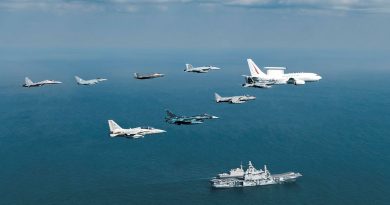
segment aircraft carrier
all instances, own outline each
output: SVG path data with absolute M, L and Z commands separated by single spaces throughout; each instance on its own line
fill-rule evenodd
M 210 180 L 211 186 L 214 188 L 230 188 L 237 187 L 258 186 L 274 184 L 280 184 L 286 182 L 291 182 L 302 176 L 300 173 L 290 172 L 279 174 L 272 175 L 268 170 L 265 164 L 263 171 L 262 169 L 258 170 L 252 165 L 251 161 L 249 161 L 247 170 L 245 172 L 242 165 L 239 168 L 231 169 L 229 173 L 225 173 L 219 174 L 215 177 Z

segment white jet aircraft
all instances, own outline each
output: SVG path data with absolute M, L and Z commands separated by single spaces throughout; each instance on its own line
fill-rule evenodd
M 234 104 L 238 104 L 245 103 L 245 102 L 250 100 L 254 100 L 257 98 L 254 96 L 247 95 L 239 96 L 223 97 L 221 96 L 217 93 L 215 93 L 215 101 L 218 103 L 222 102 L 226 102 Z
M 52 80 L 45 80 L 34 83 L 32 80 L 27 77 L 25 77 L 25 84 L 23 84 L 23 87 L 37 87 L 42 86 L 48 84 L 60 84 L 63 82 Z
M 94 85 L 100 82 L 108 80 L 106 79 L 100 78 L 88 80 L 84 80 L 77 76 L 75 76 L 75 78 L 77 82 L 77 84 L 82 85 Z
M 167 132 L 165 130 L 157 129 L 156 129 L 152 127 L 140 127 L 125 129 L 121 128 L 117 123 L 112 120 L 108 120 L 108 122 L 110 130 L 110 136 L 113 137 L 121 136 L 129 138 L 142 138 L 145 136 L 143 135 L 151 134 L 155 134 Z
M 285 67 L 263 67 L 267 70 L 267 74 L 263 73 L 260 69 L 254 62 L 252 59 L 247 59 L 248 64 L 251 76 L 246 76 L 246 84 L 244 84 L 244 87 L 260 87 L 265 88 L 269 87 L 274 84 L 286 84 L 303 85 L 307 82 L 314 82 L 318 81 L 322 79 L 322 77 L 315 73 L 307 73 L 303 72 L 295 73 L 284 73 Z
M 187 72 L 204 73 L 206 73 L 210 71 L 211 70 L 220 70 L 220 68 L 212 66 L 208 66 L 194 67 L 190 64 L 186 64 L 186 69 L 183 71 Z

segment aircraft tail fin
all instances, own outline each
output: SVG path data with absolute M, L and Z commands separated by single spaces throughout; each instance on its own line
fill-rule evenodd
M 220 101 L 222 97 L 217 93 L 215 93 L 215 100 L 216 102 L 220 102 Z
M 112 120 L 108 120 L 109 127 L 111 132 L 118 129 L 122 129 L 117 123 Z
M 78 83 L 80 83 L 84 80 L 80 78 L 81 77 L 75 76 L 75 78 L 77 82 Z
M 193 67 L 191 64 L 186 64 L 186 70 L 190 70 L 194 68 Z
M 33 83 L 31 79 L 27 77 L 25 77 L 25 82 L 26 86 L 32 85 Z
M 176 117 L 176 115 L 170 111 L 168 110 L 166 110 L 166 113 L 168 117 Z
M 259 67 L 256 65 L 252 59 L 247 59 L 248 64 L 251 75 L 251 76 L 258 77 L 266 77 L 267 75 L 261 71 Z

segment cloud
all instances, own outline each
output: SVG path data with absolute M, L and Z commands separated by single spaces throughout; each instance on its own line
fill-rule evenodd
M 70 10 L 83 11 L 97 11 L 103 9 L 98 4 L 86 2 L 87 1 L 75 1 L 55 0 L 4 0 L 0 2 L 0 9 L 5 10 L 13 11 L 26 10 L 49 11 L 66 11 Z
M 17 11 L 18 10 L 40 10 L 57 11 L 97 11 L 135 12 L 144 7 L 153 7 L 161 11 L 167 11 L 171 6 L 184 5 L 192 5 L 199 6 L 201 9 L 205 4 L 209 7 L 236 7 L 262 9 L 282 9 L 317 10 L 355 11 L 370 12 L 390 12 L 390 1 L 386 0 L 2 0 L 0 3 L 0 9 L 5 10 Z
M 390 11 L 390 2 L 387 0 L 229 0 L 224 4 L 232 6 L 241 6 L 255 8 L 261 8 L 268 9 L 266 8 L 277 9 L 287 9 L 285 8 L 294 9 L 319 9 L 334 10 L 357 11 L 386 11 Z

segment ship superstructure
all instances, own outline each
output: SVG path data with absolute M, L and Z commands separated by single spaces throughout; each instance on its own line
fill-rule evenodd
M 242 164 L 239 168 L 231 169 L 229 173 L 224 173 L 216 175 L 218 176 L 210 180 L 212 187 L 217 188 L 229 188 L 236 187 L 257 186 L 273 184 L 277 184 L 287 182 L 295 181 L 297 178 L 302 176 L 300 173 L 290 172 L 280 174 L 272 175 L 267 168 L 265 164 L 263 169 L 257 170 L 253 165 L 251 161 L 249 161 L 247 170 L 244 171 Z

